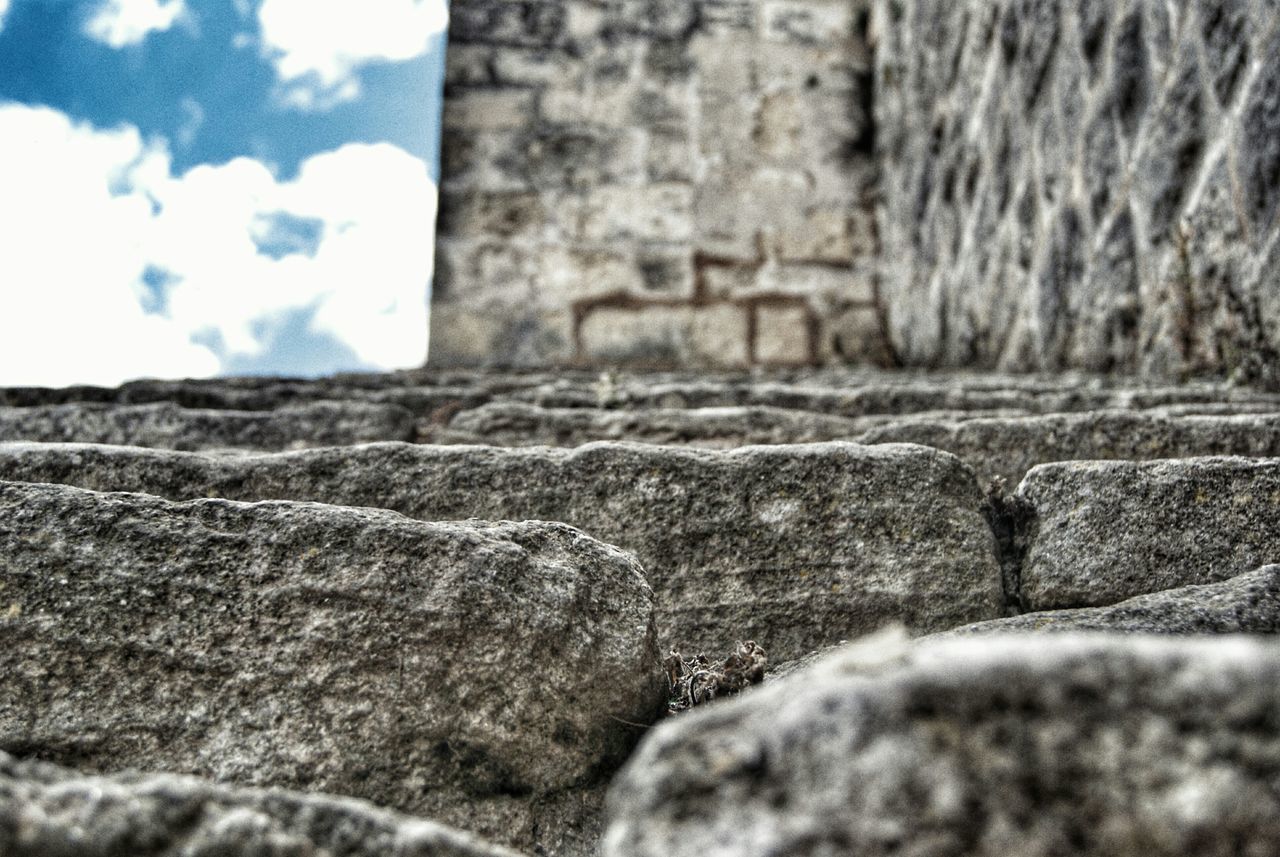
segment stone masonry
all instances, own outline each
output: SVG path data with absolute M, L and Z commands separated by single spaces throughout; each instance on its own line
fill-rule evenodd
M 458 0 L 453 7 L 444 126 L 440 227 L 430 360 L 436 364 L 741 366 L 850 362 L 940 368 L 1116 371 L 1179 379 L 1203 375 L 1280 385 L 1280 64 L 1280 9 L 1271 0 L 839 0 Z
M 1280 381 L 1280 5 L 1262 0 L 1000 0 L 958 3 L 951 0 L 882 0 L 875 5 L 876 113 L 881 190 L 882 288 L 894 347 L 906 363 L 1025 370 L 1073 368 L 1163 375 L 1212 374 L 1270 383 Z
M 855 857 L 1280 855 L 1280 0 L 458 0 L 453 4 L 432 366 L 384 375 L 136 381 L 118 388 L 0 388 L 0 857 L 363 857 Z M 876 361 L 930 372 L 815 364 Z
M 863 0 L 455 0 L 451 8 L 442 150 L 441 203 L 429 357 L 433 365 L 607 363 L 741 366 L 884 360 L 873 267 L 876 240 L 872 211 L 874 130 L 871 122 L 869 60 L 864 34 L 869 10 Z
M 429 370 L 309 381 L 261 378 L 135 383 L 122 388 L 0 389 L 0 450 L 0 853 L 6 857 L 449 855 L 464 857 L 625 857 L 718 854 L 936 855 L 940 857 L 1277 854 L 1280 802 L 1280 457 L 1280 396 L 1228 384 L 1154 384 L 1119 378 L 883 374 L 836 367 L 729 373 L 473 372 Z M 724 688 L 720 657 L 761 649 L 754 686 Z M 694 710 L 671 715 L 673 649 L 687 665 Z M 861 442 L 795 443 L 851 431 Z M 599 431 L 644 443 L 586 443 Z M 462 445 L 429 442 L 443 431 L 467 435 Z M 899 630 L 839 645 L 891 623 Z

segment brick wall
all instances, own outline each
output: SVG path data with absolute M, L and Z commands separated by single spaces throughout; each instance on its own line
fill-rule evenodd
M 453 0 L 451 11 L 442 148 L 441 207 L 432 311 L 431 362 L 437 365 L 478 364 L 636 363 L 722 366 L 888 360 L 876 294 L 873 147 L 865 0 Z

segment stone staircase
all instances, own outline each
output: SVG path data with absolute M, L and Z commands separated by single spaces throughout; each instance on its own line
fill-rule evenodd
M 1280 647 L 1260 636 L 1280 627 L 1280 394 L 1212 384 L 1159 385 L 1086 376 L 910 375 L 820 369 L 754 373 L 418 372 L 312 380 L 250 379 L 131 383 L 118 388 L 0 389 L 0 856 L 51 855 L 700 855 L 1278 854 L 1280 842 Z M 763 687 L 668 718 L 665 653 L 726 655 L 740 639 L 758 641 L 770 659 Z

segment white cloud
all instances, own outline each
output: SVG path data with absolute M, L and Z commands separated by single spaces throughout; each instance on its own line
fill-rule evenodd
M 141 43 L 151 33 L 170 29 L 186 11 L 184 0 L 101 0 L 100 4 L 85 23 L 84 34 L 91 38 L 116 49 Z
M 321 109 L 356 98 L 360 93 L 359 69 L 368 63 L 405 61 L 425 55 L 433 38 L 445 30 L 449 14 L 444 0 L 324 0 L 264 0 L 257 12 L 264 50 L 273 63 L 283 86 L 284 102 L 301 109 Z
M 144 142 L 135 129 L 97 130 L 47 108 L 0 104 L 0 241 L 8 248 L 0 258 L 0 383 L 115 383 L 138 376 L 202 376 L 218 372 L 218 357 L 192 340 L 214 333 L 230 357 L 261 354 L 272 321 L 294 309 L 313 308 L 312 328 L 348 346 L 362 362 L 388 369 L 420 364 L 425 356 L 427 322 L 426 285 L 431 269 L 435 189 L 422 162 L 390 144 L 351 144 L 307 159 L 295 180 L 281 182 L 259 161 L 241 157 L 223 165 L 203 165 L 174 177 L 165 147 Z M 264 220 L 280 213 L 318 223 L 314 253 L 290 252 L 276 258 L 259 250 Z M 146 313 L 148 271 L 164 274 L 163 313 Z
M 3 30 L 4 20 L 9 10 L 10 0 L 0 0 L 0 30 Z

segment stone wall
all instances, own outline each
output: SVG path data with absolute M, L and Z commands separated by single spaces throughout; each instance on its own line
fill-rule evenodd
M 1073 368 L 1140 372 L 1170 376 L 1209 373 L 1280 383 L 1280 6 L 1275 0 L 875 0 L 871 33 L 877 41 L 875 111 L 881 184 L 882 291 L 893 345 L 906 363 L 1022 370 Z
M 882 360 L 885 356 L 874 274 L 873 154 L 866 0 L 454 0 L 451 10 L 442 152 L 441 204 L 430 343 L 432 364 L 664 363 L 686 365 L 804 364 L 833 359 Z

